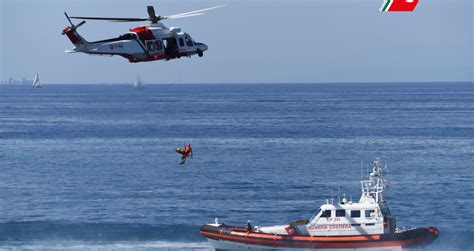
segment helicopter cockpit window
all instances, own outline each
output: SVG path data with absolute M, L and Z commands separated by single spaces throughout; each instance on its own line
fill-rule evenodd
M 184 39 L 182 38 L 177 39 L 179 40 L 179 43 L 180 47 L 184 47 Z
M 188 34 L 187 36 L 186 34 L 185 39 L 187 46 L 192 47 L 194 45 L 192 40 L 190 36 Z

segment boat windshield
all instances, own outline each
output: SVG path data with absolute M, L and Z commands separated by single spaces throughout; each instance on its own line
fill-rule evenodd
M 311 223 L 317 216 L 321 211 L 320 207 L 317 212 L 309 219 L 309 223 Z

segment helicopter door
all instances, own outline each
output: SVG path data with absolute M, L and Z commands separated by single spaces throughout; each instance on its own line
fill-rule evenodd
M 179 37 L 178 39 L 179 43 L 179 47 L 181 48 L 185 47 L 184 38 L 183 37 Z
M 177 56 L 176 55 L 178 52 L 178 48 L 177 39 L 173 37 L 171 37 L 163 40 L 164 43 L 165 53 L 166 54 L 173 56 Z
M 185 42 L 184 37 L 183 35 L 178 35 L 177 37 L 179 48 L 179 52 L 186 52 L 187 50 Z

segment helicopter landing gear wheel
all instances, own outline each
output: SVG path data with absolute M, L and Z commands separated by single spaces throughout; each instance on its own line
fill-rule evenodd
M 201 50 L 197 50 L 197 53 L 199 57 L 202 57 L 203 55 L 203 51 Z

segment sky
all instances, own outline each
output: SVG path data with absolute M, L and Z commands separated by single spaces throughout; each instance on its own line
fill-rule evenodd
M 23 77 L 32 78 L 38 72 L 43 84 L 131 83 L 139 75 L 144 83 L 324 83 L 351 82 L 428 82 L 473 81 L 474 68 L 473 31 L 474 0 L 421 0 L 414 13 L 391 13 L 378 11 L 385 0 L 159 0 L 0 0 L 0 80 Z M 177 26 L 192 36 L 194 40 L 205 43 L 210 47 L 203 57 L 182 58 L 178 60 L 131 63 L 121 57 L 104 57 L 81 54 L 66 54 L 64 50 L 74 48 L 66 36 L 61 35 L 61 31 L 68 23 L 63 13 L 80 16 L 147 17 L 146 5 L 154 5 L 158 15 L 169 15 L 213 6 L 221 4 L 231 4 L 226 7 L 210 11 L 203 16 L 163 21 L 167 27 Z M 82 36 L 91 41 L 115 37 L 142 23 L 118 23 L 94 21 L 88 21 L 77 30 Z

